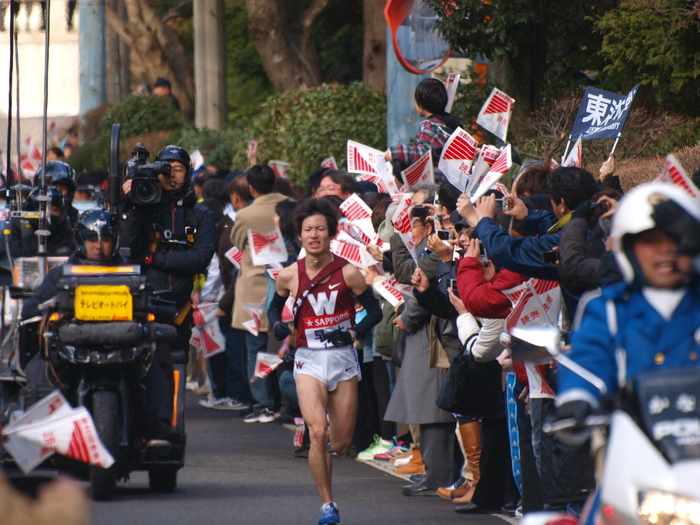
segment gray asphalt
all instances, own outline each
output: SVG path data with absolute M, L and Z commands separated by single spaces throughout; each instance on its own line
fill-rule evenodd
M 292 433 L 278 422 L 246 424 L 235 413 L 201 408 L 195 403 L 200 398 L 188 393 L 187 408 L 187 427 L 188 439 L 186 465 L 179 473 L 178 487 L 173 494 L 156 494 L 149 491 L 146 473 L 134 473 L 129 482 L 120 484 L 115 498 L 111 501 L 93 504 L 93 525 L 191 524 L 202 525 L 232 524 L 247 525 L 266 523 L 315 525 L 320 516 L 319 501 L 306 461 L 293 456 Z M 358 461 L 347 458 L 334 458 L 333 491 L 341 513 L 341 524 L 415 524 L 469 523 L 475 525 L 507 525 L 500 517 L 488 515 L 465 516 L 454 513 L 452 503 L 435 497 L 402 497 L 400 490 L 405 481 Z

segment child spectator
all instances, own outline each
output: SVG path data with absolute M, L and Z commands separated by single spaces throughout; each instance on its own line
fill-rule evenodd
M 447 92 L 445 86 L 440 80 L 431 78 L 421 81 L 415 91 L 415 105 L 418 116 L 427 117 L 421 124 L 415 140 L 415 144 L 406 144 L 393 146 L 385 152 L 385 159 L 392 162 L 396 177 L 400 171 L 407 168 L 415 162 L 430 149 L 435 169 L 435 180 L 438 185 L 445 177 L 437 166 L 444 145 L 451 135 L 458 127 L 462 127 L 462 123 L 455 117 L 445 112 L 447 101 Z

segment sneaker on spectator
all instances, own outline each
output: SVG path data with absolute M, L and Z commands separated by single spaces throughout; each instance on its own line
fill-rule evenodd
M 394 447 L 391 441 L 384 440 L 379 436 L 375 434 L 374 437 L 374 443 L 366 449 L 362 451 L 357 454 L 357 459 L 363 461 L 369 461 L 373 460 L 375 455 L 380 454 L 384 454 Z
M 253 423 L 255 422 L 266 423 L 274 421 L 275 418 L 272 411 L 269 409 L 264 409 L 257 411 L 255 411 L 251 414 L 242 420 L 246 423 Z
M 389 460 L 390 462 L 395 463 L 400 460 L 404 460 L 406 461 L 402 464 L 406 464 L 410 459 L 412 455 L 412 449 L 408 448 L 406 451 L 399 455 L 395 457 L 391 457 Z M 401 462 L 400 464 L 397 466 L 401 466 Z
M 191 380 L 186 382 L 186 390 L 189 391 L 194 391 L 198 389 L 199 389 L 199 382 L 195 380 Z
M 229 410 L 232 403 L 232 399 L 228 397 L 223 397 L 219 398 L 215 397 L 208 397 L 210 398 L 200 400 L 198 403 L 201 406 L 205 408 L 210 408 L 220 410 Z
M 389 450 L 385 453 L 380 454 L 376 454 L 374 457 L 375 460 L 380 460 L 387 461 L 391 459 L 392 457 L 396 457 L 402 454 L 408 450 L 406 447 L 400 446 L 395 446 Z
M 237 401 L 232 399 L 231 404 L 229 410 L 240 411 L 245 411 L 250 409 L 251 407 L 252 406 L 248 403 Z
M 339 512 L 334 502 L 330 502 L 321 506 L 322 518 L 318 520 L 318 525 L 340 525 Z

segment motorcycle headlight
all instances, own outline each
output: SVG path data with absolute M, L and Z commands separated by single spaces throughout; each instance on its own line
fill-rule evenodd
M 644 493 L 640 493 L 640 505 L 638 512 L 643 525 L 700 525 L 700 501 L 696 499 L 659 491 L 651 491 Z

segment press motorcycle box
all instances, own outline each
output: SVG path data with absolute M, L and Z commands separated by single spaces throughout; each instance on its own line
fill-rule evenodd
M 59 311 L 80 321 L 133 321 L 135 313 L 146 311 L 148 306 L 148 287 L 147 278 L 141 275 L 139 266 L 115 266 L 109 267 L 64 265 L 63 274 L 57 283 Z

